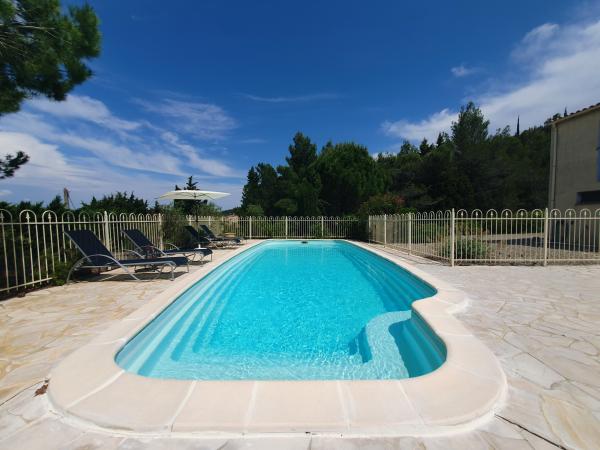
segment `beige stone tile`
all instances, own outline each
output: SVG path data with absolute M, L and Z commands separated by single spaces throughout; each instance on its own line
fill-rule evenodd
M 124 371 L 116 365 L 114 359 L 118 346 L 111 344 L 95 345 L 91 347 L 84 347 L 71 354 L 51 371 L 48 393 L 53 404 L 60 410 L 68 409 L 68 407 L 94 390 L 99 388 L 114 378 Z
M 492 447 L 476 432 L 472 432 L 449 436 L 428 437 L 422 438 L 422 448 L 429 450 L 484 450 L 482 449 L 490 450 Z
M 125 438 L 121 436 L 113 436 L 102 433 L 86 432 L 83 434 L 64 446 L 61 450 L 116 450 L 120 448 L 120 444 L 124 441 Z
M 402 437 L 372 436 L 368 437 L 362 436 L 343 435 L 339 436 L 321 436 L 317 435 L 312 437 L 309 449 L 312 450 L 425 450 L 426 448 L 422 440 L 414 437 Z M 281 450 L 285 448 L 281 446 Z
M 0 449 L 13 450 L 65 450 L 69 444 L 83 434 L 83 430 L 72 427 L 56 420 L 44 419 L 9 436 L 4 436 L 0 437 Z
M 453 308 L 455 306 L 453 304 L 448 302 L 436 295 L 436 296 L 418 300 L 412 303 L 412 307 L 420 313 L 441 314 L 447 314 L 449 309 Z
M 69 412 L 80 418 L 90 421 L 100 426 L 117 429 L 132 430 L 142 432 L 153 431 L 155 432 L 169 430 L 176 414 L 189 393 L 193 382 L 182 380 L 165 380 L 144 377 L 124 372 L 112 383 L 69 408 Z
M 46 378 L 50 372 L 51 364 L 47 362 L 27 363 L 21 364 L 8 372 L 4 378 L 0 382 L 0 387 L 24 383 L 32 384 L 38 381 L 40 381 Z
M 298 435 L 278 436 L 273 433 L 269 435 L 257 436 L 245 436 L 241 438 L 230 438 L 223 450 L 314 450 L 312 443 L 312 435 Z M 223 447 L 215 447 L 214 450 L 219 450 Z
M 530 381 L 520 377 L 512 377 L 509 373 L 508 378 L 509 387 L 507 399 L 502 409 L 498 414 L 502 417 L 512 422 L 517 423 L 534 433 L 536 433 L 550 440 L 555 441 L 558 439 L 545 419 L 542 411 L 541 400 L 544 390 Z M 561 391 L 553 391 L 560 396 Z
M 488 379 L 498 384 L 505 384 L 505 377 L 501 365 L 494 355 L 480 340 L 473 336 L 465 335 L 442 334 L 442 338 L 446 346 L 447 352 L 447 356 L 446 363 L 450 365 L 480 377 Z
M 269 431 L 273 432 L 290 431 L 297 432 L 343 430 L 347 427 L 347 419 L 338 390 L 337 381 L 275 381 L 265 382 L 257 381 L 253 408 L 249 412 L 247 431 Z
M 172 429 L 176 432 L 213 431 L 240 431 L 244 429 L 246 417 L 251 404 L 255 382 L 251 381 L 235 381 L 231 382 L 211 381 L 198 381 L 182 409 L 175 419 Z
M 545 388 L 551 388 L 555 383 L 559 383 L 565 379 L 562 376 L 543 363 L 526 353 L 522 353 L 512 358 L 509 370 L 518 375 L 524 377 L 533 382 Z
M 142 319 L 120 319 L 113 321 L 107 330 L 106 325 L 103 331 L 90 342 L 92 344 L 108 344 L 120 341 L 123 343 L 135 336 L 145 325 L 145 321 Z
M 600 380 L 600 363 L 594 363 L 590 361 L 590 364 L 585 364 L 567 357 L 560 353 L 555 349 L 544 348 L 532 354 L 543 363 L 557 372 L 567 379 L 592 386 L 598 386 L 598 380 Z
M 531 448 L 529 444 L 524 438 L 517 427 L 507 422 L 496 417 L 494 418 L 478 430 L 478 434 L 494 449 L 520 450 L 521 449 L 526 450 Z
M 376 381 L 366 380 L 364 381 L 344 381 L 340 382 L 348 411 L 349 425 L 351 429 L 388 429 L 402 425 L 421 425 L 422 421 L 420 417 L 412 407 L 400 385 L 397 381 Z
M 461 322 L 454 317 L 448 314 L 438 313 L 432 313 L 426 310 L 427 308 L 419 304 L 415 308 L 428 325 L 439 335 L 446 334 L 453 335 L 472 336 L 472 332 L 465 327 Z
M 577 407 L 565 401 L 547 396 L 543 396 L 542 408 L 546 418 L 555 433 L 564 445 L 570 448 L 579 448 L 590 449 L 597 448 L 600 443 L 600 420 L 589 411 L 584 408 Z
M 465 423 L 476 419 L 488 413 L 503 394 L 503 388 L 500 383 L 474 375 L 450 364 L 444 364 L 437 370 L 424 376 L 402 380 L 400 382 L 411 404 L 422 418 L 426 425 L 452 425 Z
M 181 438 L 172 436 L 168 437 L 160 437 L 154 436 L 146 437 L 141 436 L 137 437 L 128 437 L 119 444 L 118 449 L 121 450 L 230 450 L 230 446 L 231 440 L 227 438 L 211 437 Z

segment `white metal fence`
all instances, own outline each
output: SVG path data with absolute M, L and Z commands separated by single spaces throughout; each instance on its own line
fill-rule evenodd
M 262 217 L 234 217 L 222 217 L 217 223 L 213 223 L 214 227 L 221 233 L 226 233 L 230 232 L 240 236 L 252 238 L 345 238 L 364 239 L 364 223 L 356 218 L 350 217 Z
M 48 211 L 38 214 L 30 210 L 24 210 L 13 216 L 9 211 L 0 209 L 0 295 L 48 282 L 62 266 L 68 266 L 77 254 L 64 231 L 70 229 L 88 229 L 94 232 L 117 257 L 125 259 L 132 244 L 121 234 L 123 229 L 138 228 L 158 245 L 169 242 L 180 244 L 178 236 L 184 234 L 181 226 L 206 224 L 218 234 L 230 233 L 247 238 L 337 238 L 366 239 L 381 244 L 411 253 L 456 264 L 600 263 L 600 210 L 560 211 L 556 210 L 510 211 L 450 211 L 394 215 L 370 216 L 367 225 L 357 218 L 323 217 L 240 217 L 234 216 L 212 217 L 180 216 L 153 214 L 114 214 L 105 212 L 91 215 L 68 212 L 61 215 Z
M 491 210 L 484 213 L 479 210 L 468 212 L 464 210 L 375 216 L 369 217 L 368 232 L 370 241 L 411 253 L 448 262 L 452 265 L 470 263 L 484 264 L 583 263 L 600 263 L 600 210 L 591 211 L 586 209 L 560 211 L 547 209 L 530 211 L 520 210 L 515 212 L 507 210 L 499 212 Z
M 230 233 L 247 238 L 343 238 L 364 239 L 365 225 L 355 218 L 317 217 L 238 217 L 234 216 L 212 217 L 185 216 L 153 214 L 115 214 L 106 212 L 90 215 L 67 212 L 59 216 L 53 210 L 38 214 L 30 210 L 24 210 L 13 216 L 9 211 L 0 209 L 0 295 L 48 282 L 61 267 L 70 265 L 77 253 L 64 231 L 72 229 L 88 229 L 94 232 L 110 251 L 119 258 L 128 258 L 126 250 L 132 249 L 131 243 L 124 237 L 122 230 L 135 227 L 146 234 L 153 243 L 162 247 L 163 243 L 174 242 L 181 245 L 180 236 L 185 234 L 182 227 L 187 224 L 195 226 L 206 224 L 216 233 Z

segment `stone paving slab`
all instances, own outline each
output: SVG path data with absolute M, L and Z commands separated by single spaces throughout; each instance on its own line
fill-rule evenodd
M 392 448 L 463 449 L 498 448 L 515 449 L 598 448 L 600 441 L 600 266 L 500 267 L 472 266 L 452 268 L 412 257 L 411 263 L 467 293 L 471 300 L 469 307 L 457 315 L 466 328 L 485 343 L 498 357 L 507 376 L 509 391 L 505 406 L 488 422 L 471 432 L 442 437 L 351 437 L 320 435 L 299 436 L 142 438 L 128 435 L 110 435 L 70 423 L 49 410 L 46 396 L 41 388 L 51 367 L 104 330 L 108 324 L 123 318 L 170 285 L 168 280 L 139 283 L 121 280 L 81 283 L 64 287 L 48 288 L 0 303 L 0 449 L 218 449 L 256 448 L 261 449 L 327 449 Z M 216 258 L 228 250 L 218 250 Z

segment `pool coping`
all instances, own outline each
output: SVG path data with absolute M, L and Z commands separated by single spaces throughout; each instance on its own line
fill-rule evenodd
M 167 289 L 63 360 L 51 370 L 48 390 L 50 405 L 55 412 L 82 426 L 104 429 L 109 432 L 156 435 L 181 434 L 198 434 L 331 433 L 349 435 L 365 435 L 422 436 L 451 434 L 472 429 L 491 418 L 504 401 L 507 388 L 506 377 L 495 355 L 452 315 L 468 305 L 468 299 L 462 291 L 422 271 L 403 259 L 362 242 L 344 240 L 396 264 L 437 289 L 436 295 L 413 302 L 412 306 L 447 346 L 447 358 L 440 368 L 423 376 L 398 380 L 216 381 L 156 379 L 124 371 L 113 359 L 123 345 L 151 321 L 183 291 L 230 259 L 264 241 L 251 242 L 232 251 L 221 259 L 177 280 Z

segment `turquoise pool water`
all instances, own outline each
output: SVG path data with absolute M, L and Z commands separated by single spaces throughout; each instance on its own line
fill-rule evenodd
M 425 374 L 439 367 L 445 359 L 445 346 L 425 323 L 411 311 L 411 303 L 415 300 L 434 295 L 435 289 L 391 262 L 348 242 L 318 240 L 305 242 L 295 241 L 266 241 L 236 256 L 217 268 L 186 291 L 122 348 L 115 359 L 125 370 L 149 377 L 179 379 L 220 380 L 386 379 L 403 378 Z

